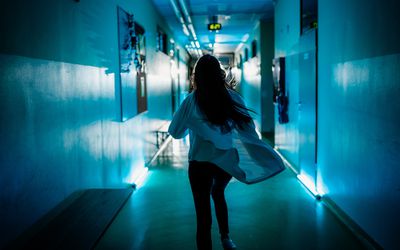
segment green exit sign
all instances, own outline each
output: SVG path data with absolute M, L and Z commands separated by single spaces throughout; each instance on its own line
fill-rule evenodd
M 208 30 L 212 31 L 216 31 L 221 30 L 222 26 L 221 23 L 212 23 L 208 24 Z

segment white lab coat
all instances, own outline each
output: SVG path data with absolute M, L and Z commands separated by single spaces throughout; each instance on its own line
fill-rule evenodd
M 240 181 L 249 184 L 259 182 L 271 177 L 285 169 L 284 164 L 278 154 L 267 144 L 260 139 L 256 131 L 254 122 L 243 125 L 243 129 L 234 129 L 230 132 L 226 133 L 222 133 L 218 127 L 209 123 L 197 105 L 195 99 L 194 93 L 190 93 L 185 99 L 176 112 L 170 125 L 168 132 L 176 139 L 182 138 L 189 132 L 190 141 L 189 160 L 201 161 L 205 161 L 213 163 L 227 172 Z M 229 91 L 233 100 L 243 105 L 244 103 L 240 95 L 234 91 L 230 90 Z

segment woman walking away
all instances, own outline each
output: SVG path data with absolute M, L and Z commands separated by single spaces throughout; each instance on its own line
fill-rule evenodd
M 169 133 L 176 139 L 184 137 L 189 132 L 190 142 L 189 157 L 189 179 L 193 195 L 196 212 L 197 224 L 196 242 L 199 250 L 212 249 L 211 230 L 211 212 L 210 195 L 213 198 L 223 249 L 236 249 L 235 245 L 229 236 L 228 211 L 224 191 L 232 176 L 242 182 L 249 184 L 264 180 L 284 170 L 284 165 L 274 150 L 260 139 L 256 131 L 254 123 L 240 95 L 229 88 L 225 80 L 225 73 L 217 59 L 210 55 L 205 55 L 197 61 L 193 74 L 193 90 L 183 102 L 175 114 L 169 128 Z

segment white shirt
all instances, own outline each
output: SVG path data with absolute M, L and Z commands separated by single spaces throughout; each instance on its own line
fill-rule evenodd
M 185 98 L 178 110 L 177 110 L 169 127 L 168 132 L 176 139 L 182 138 L 187 135 L 188 130 L 190 139 L 189 160 L 201 161 L 205 161 L 213 163 L 227 172 L 240 181 L 248 184 L 258 182 L 269 178 L 285 169 L 283 162 L 277 153 L 267 144 L 262 141 L 258 135 L 253 121 L 248 124 L 244 124 L 242 129 L 235 128 L 231 132 L 225 133 L 221 133 L 220 128 L 208 122 L 205 116 L 200 110 L 195 100 L 194 91 Z M 233 100 L 240 104 L 245 105 L 243 100 L 239 94 L 232 90 L 228 90 Z

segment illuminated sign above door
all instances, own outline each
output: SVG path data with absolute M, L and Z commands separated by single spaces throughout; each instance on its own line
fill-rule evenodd
M 213 31 L 217 31 L 221 30 L 222 26 L 221 23 L 212 23 L 208 24 L 208 30 Z

